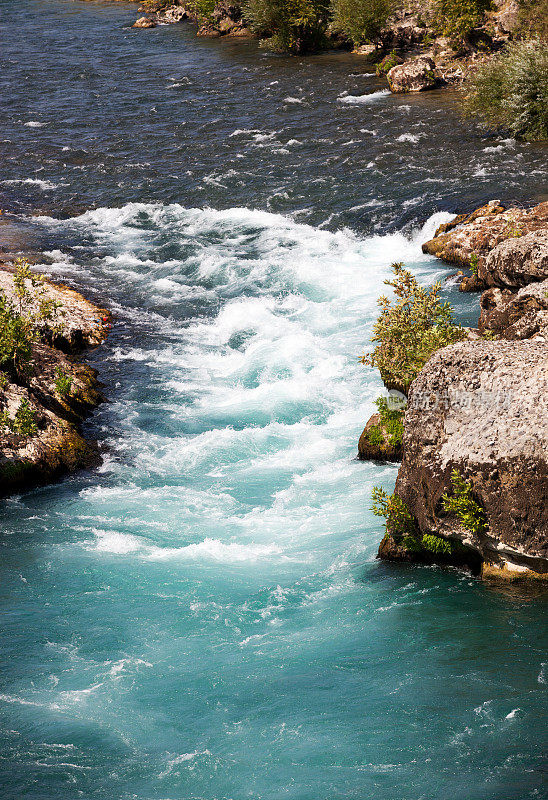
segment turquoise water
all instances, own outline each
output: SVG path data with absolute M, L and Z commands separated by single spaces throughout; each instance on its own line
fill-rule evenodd
M 502 140 L 486 140 L 460 122 L 449 99 L 376 96 L 372 101 L 343 102 L 346 89 L 359 98 L 384 88 L 347 55 L 286 62 L 257 51 L 254 43 L 199 42 L 184 25 L 136 33 L 124 29 L 134 6 L 29 0 L 17 10 L 0 79 L 8 81 L 3 196 L 9 240 L 31 242 L 45 271 L 110 304 L 116 320 L 108 343 L 90 355 L 110 399 L 86 425 L 103 444 L 103 466 L 3 502 L 1 560 L 0 793 L 1 798 L 133 800 L 347 800 L 521 800 L 545 797 L 546 641 L 543 600 L 499 594 L 460 572 L 382 564 L 374 560 L 382 529 L 369 510 L 371 486 L 393 487 L 397 466 L 357 462 L 356 441 L 382 387 L 377 376 L 357 361 L 368 340 L 390 262 L 402 259 L 426 283 L 451 272 L 421 252 L 420 245 L 457 206 L 455 196 L 538 192 L 545 150 Z M 418 150 L 422 135 L 451 136 L 461 151 Z M 471 299 L 445 289 L 463 321 L 475 321 Z M 41 93 L 29 91 L 29 80 L 41 74 Z M 191 97 L 173 101 L 174 83 Z M 270 85 L 278 101 L 261 104 Z M 225 96 L 229 114 L 213 103 Z

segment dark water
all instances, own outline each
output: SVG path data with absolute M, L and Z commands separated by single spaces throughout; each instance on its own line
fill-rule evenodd
M 337 54 L 302 60 L 270 56 L 251 42 L 199 40 L 184 24 L 137 32 L 126 27 L 135 17 L 135 5 L 62 0 L 0 0 L 2 139 L 0 194 L 2 248 L 35 252 L 43 269 L 111 305 L 117 319 L 108 343 L 89 357 L 100 370 L 110 400 L 86 426 L 105 446 L 103 467 L 6 501 L 1 510 L 0 797 L 19 799 L 228 800 L 293 798 L 297 800 L 519 800 L 545 798 L 546 641 L 544 600 L 495 593 L 465 575 L 435 569 L 390 567 L 374 561 L 382 526 L 368 510 L 373 485 L 393 486 L 397 467 L 356 462 L 356 440 L 382 388 L 376 374 L 360 365 L 391 261 L 404 260 L 424 282 L 450 273 L 419 247 L 443 218 L 494 197 L 527 203 L 547 197 L 546 148 L 483 135 L 457 116 L 457 97 L 449 93 L 399 97 L 387 94 L 359 57 Z M 462 321 L 475 321 L 474 300 L 446 288 Z

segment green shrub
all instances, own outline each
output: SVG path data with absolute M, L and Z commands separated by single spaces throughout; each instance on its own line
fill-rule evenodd
M 375 70 L 378 77 L 385 75 L 395 66 L 401 63 L 401 59 L 397 55 L 395 51 L 392 51 L 389 55 L 385 56 L 380 63 L 377 64 Z
M 8 384 L 9 382 L 8 376 L 4 372 L 0 371 L 0 389 L 4 389 Z
M 372 339 L 377 345 L 371 354 L 361 357 L 362 363 L 377 367 L 386 386 L 407 393 L 410 385 L 432 354 L 442 347 L 465 338 L 466 332 L 459 326 L 454 324 L 450 304 L 441 302 L 439 295 L 441 288 L 439 282 L 428 288 L 421 287 L 414 276 L 399 263 L 391 265 L 396 278 L 384 282 L 393 288 L 396 297 L 394 303 L 384 296 L 377 301 L 382 311 L 374 327 L 374 335 Z
M 73 382 L 73 378 L 60 368 L 57 368 L 56 373 L 55 385 L 56 391 L 60 397 L 65 398 L 70 397 Z
M 380 487 L 374 487 L 372 491 L 372 504 L 371 509 L 376 516 L 384 517 L 386 521 L 386 533 L 392 536 L 394 539 L 399 540 L 406 536 L 412 536 L 416 534 L 416 523 L 414 518 L 404 501 L 399 498 L 396 494 L 389 495 Z
M 32 350 L 32 342 L 35 337 L 34 327 L 31 320 L 17 313 L 11 306 L 4 295 L 0 292 L 0 368 L 12 368 L 19 372 L 26 371 L 29 366 Z
M 464 101 L 464 113 L 478 118 L 489 127 L 508 131 L 516 137 L 531 141 L 548 139 L 548 43 L 539 39 L 527 41 L 510 43 L 503 51 L 479 67 L 469 80 L 469 88 Z
M 421 542 L 423 549 L 435 555 L 446 555 L 448 556 L 452 554 L 452 550 L 451 543 L 447 540 L 438 536 L 427 534 L 423 534 Z
M 478 27 L 482 22 L 484 14 L 491 6 L 491 0 L 435 0 L 435 9 L 434 26 L 437 32 L 449 38 L 454 47 L 460 45 L 474 28 Z
M 479 262 L 478 256 L 476 253 L 472 253 L 470 257 L 470 269 L 473 275 L 477 277 L 478 276 Z
M 35 434 L 37 430 L 37 425 L 35 419 L 35 413 L 26 399 L 23 399 L 20 404 L 15 416 L 12 426 L 12 430 L 16 433 L 22 436 L 31 436 Z
M 473 497 L 473 489 L 472 484 L 464 479 L 456 469 L 451 472 L 451 480 L 453 487 L 453 491 L 451 496 L 446 492 L 442 497 L 442 502 L 444 510 L 447 514 L 455 514 L 458 518 L 463 528 L 475 535 L 484 533 L 488 527 L 486 516 L 484 510 Z
M 356 45 L 366 42 L 373 42 L 378 43 L 381 31 L 386 24 L 389 17 L 395 8 L 395 0 L 333 0 L 333 28 L 342 32 Z
M 378 425 L 374 425 L 368 430 L 366 438 L 368 442 L 372 445 L 380 446 L 384 444 L 384 437 L 381 429 Z
M 49 298 L 45 292 L 44 277 L 31 272 L 29 263 L 23 259 L 16 259 L 13 278 L 14 300 L 9 301 L 5 294 L 0 291 L 0 368 L 12 369 L 20 373 L 29 372 L 32 353 L 32 344 L 41 334 L 57 332 L 61 327 L 59 309 L 61 304 Z
M 252 31 L 264 39 L 269 47 L 275 51 L 296 54 L 304 54 L 316 51 L 325 45 L 325 36 L 330 17 L 329 0 L 247 0 L 244 7 L 244 15 Z
M 190 11 L 202 18 L 207 19 L 211 18 L 217 0 L 190 0 L 185 3 L 185 7 Z
M 380 397 L 375 402 L 380 415 L 381 424 L 388 434 L 390 444 L 395 447 L 402 444 L 404 430 L 403 421 L 404 414 L 403 410 L 389 409 L 387 401 L 385 397 Z

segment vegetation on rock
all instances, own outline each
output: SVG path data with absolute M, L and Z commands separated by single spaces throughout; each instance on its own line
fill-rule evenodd
M 386 386 L 407 393 L 412 382 L 429 358 L 439 349 L 466 337 L 465 329 L 453 322 L 452 310 L 449 303 L 440 301 L 441 284 L 436 283 L 430 287 L 421 287 L 415 277 L 398 262 L 392 265 L 395 278 L 384 282 L 394 290 L 395 298 L 394 303 L 384 295 L 377 301 L 382 311 L 375 324 L 372 341 L 377 344 L 372 353 L 362 357 L 362 363 L 377 367 Z
M 380 445 L 384 443 L 386 434 L 389 446 L 396 447 L 402 444 L 404 428 L 403 425 L 403 410 L 389 409 L 387 399 L 381 396 L 375 401 L 380 417 L 380 424 L 372 426 L 367 433 L 368 441 L 372 444 L 376 444 Z
M 398 540 L 407 535 L 413 535 L 416 531 L 416 521 L 403 500 L 394 493 L 389 495 L 380 487 L 374 487 L 372 491 L 372 504 L 371 509 L 374 514 L 385 519 L 386 533 Z
M 500 130 L 506 130 L 516 137 L 531 141 L 548 139 L 548 43 L 539 39 L 511 43 L 503 51 L 481 65 L 471 77 L 464 103 L 465 113 L 478 118 L 489 127 Z
M 475 535 L 484 533 L 488 527 L 485 513 L 483 509 L 474 498 L 472 484 L 461 476 L 458 470 L 454 469 L 451 474 L 451 480 L 453 487 L 452 495 L 445 493 L 442 497 L 443 510 L 448 514 L 455 514 L 458 518 L 462 527 Z
M 50 333 L 55 332 L 57 326 L 58 303 L 45 297 L 43 289 L 43 278 L 30 272 L 29 263 L 23 259 L 18 259 L 15 263 L 15 271 L 13 277 L 14 295 L 15 301 L 10 301 L 0 290 L 0 368 L 16 374 L 25 372 L 30 369 L 32 353 L 32 343 L 38 339 L 45 323 Z M 29 291 L 29 286 L 33 288 L 33 292 Z

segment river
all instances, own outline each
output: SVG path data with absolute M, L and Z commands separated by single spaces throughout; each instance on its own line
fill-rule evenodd
M 249 41 L 197 39 L 190 25 L 131 31 L 136 5 L 74 0 L 0 0 L 2 152 L 0 233 L 4 249 L 32 251 L 42 270 L 111 308 L 116 318 L 108 342 L 89 355 L 110 400 L 86 423 L 86 433 L 102 442 L 104 465 L 1 503 L 0 795 L 7 800 L 350 800 L 518 800 L 547 798 L 541 730 L 548 676 L 543 599 L 511 597 L 456 571 L 386 565 L 374 560 L 383 526 L 369 511 L 371 487 L 393 488 L 397 467 L 356 461 L 357 439 L 383 387 L 377 374 L 360 364 L 391 262 L 403 260 L 424 283 L 447 277 L 452 269 L 421 252 L 421 244 L 450 215 L 494 198 L 524 202 L 547 199 L 546 148 L 488 136 L 460 118 L 456 93 L 392 96 L 357 55 L 328 54 L 306 59 L 276 57 Z M 477 320 L 477 296 L 460 295 L 450 282 L 443 291 L 464 324 Z

